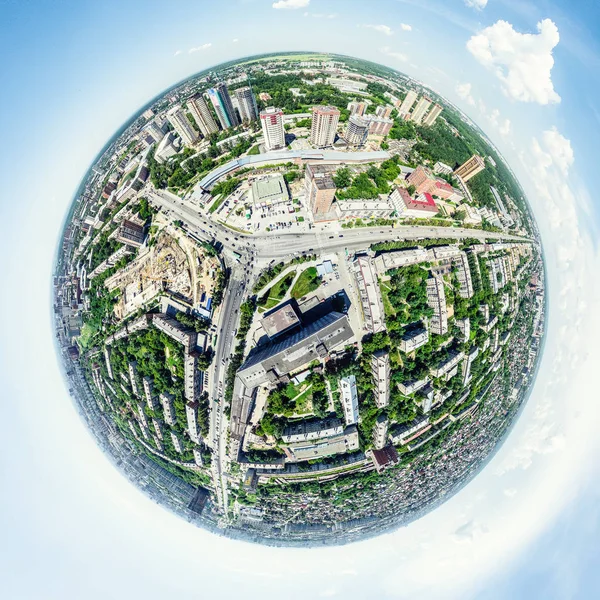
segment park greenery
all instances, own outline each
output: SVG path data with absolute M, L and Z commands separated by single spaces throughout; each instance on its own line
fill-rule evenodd
M 300 274 L 291 291 L 291 296 L 294 298 L 299 299 L 305 296 L 309 293 L 317 289 L 321 284 L 321 279 L 317 271 L 316 267 L 309 267 Z
M 280 262 L 263 271 L 257 281 L 253 288 L 253 292 L 256 293 L 260 292 L 266 285 L 277 277 L 287 268 L 294 265 L 316 260 L 316 255 L 303 255 L 293 259 L 287 263 Z
M 384 162 L 378 167 L 374 165 L 370 166 L 367 170 L 352 177 L 351 171 L 346 167 L 339 169 L 334 178 L 334 182 L 337 188 L 336 197 L 339 200 L 352 199 L 374 199 L 378 198 L 380 194 L 388 194 L 391 190 L 390 182 L 392 182 L 400 175 L 400 169 L 398 166 L 398 156 Z
M 296 275 L 296 271 L 294 270 L 287 274 L 264 293 L 258 301 L 258 306 L 265 308 L 267 310 L 277 305 L 283 299 L 290 287 Z

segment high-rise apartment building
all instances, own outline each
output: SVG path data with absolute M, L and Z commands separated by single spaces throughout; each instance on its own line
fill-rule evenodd
M 216 113 L 222 128 L 225 129 L 239 125 L 239 120 L 236 114 L 226 85 L 222 82 L 217 84 L 214 88 L 210 88 L 207 93 Z
M 465 182 L 466 182 L 485 168 L 485 162 L 483 158 L 477 155 L 473 155 L 473 156 L 455 170 L 455 174 L 461 178 Z
M 285 130 L 283 120 L 283 110 L 273 107 L 269 107 L 260 112 L 260 118 L 265 147 L 267 151 L 275 150 L 285 148 Z
M 421 124 L 425 115 L 433 102 L 427 97 L 423 95 L 418 101 L 413 111 L 410 116 L 410 119 L 417 124 Z
M 386 119 L 390 118 L 394 107 L 390 105 L 385 105 L 387 106 L 377 106 L 375 113 L 376 116 L 379 117 Z
M 427 301 L 428 305 L 435 310 L 429 322 L 431 334 L 444 335 L 448 332 L 448 317 L 444 285 L 442 281 L 435 277 L 431 277 L 426 281 Z
M 208 137 L 212 134 L 218 132 L 219 128 L 206 102 L 201 94 L 196 94 L 188 100 L 187 105 L 199 129 L 204 137 Z
M 373 135 L 377 135 L 384 136 L 388 135 L 392 128 L 394 124 L 394 120 L 387 118 L 379 117 L 375 115 L 368 115 L 364 117 L 369 121 L 369 134 Z
M 156 121 L 151 121 L 144 128 L 142 134 L 147 137 L 150 136 L 154 143 L 158 144 L 162 140 L 165 135 L 165 133 Z
M 365 119 L 357 115 L 352 115 L 349 119 L 347 128 L 345 134 L 345 138 L 349 145 L 354 145 L 358 146 L 362 145 L 366 142 L 369 132 L 369 122 Z
M 314 215 L 320 215 L 328 213 L 331 209 L 332 204 L 335 196 L 336 187 L 332 177 L 333 169 L 327 165 L 311 164 L 307 164 L 305 174 L 306 203 Z
M 258 110 L 255 96 L 252 90 L 249 86 L 246 86 L 235 90 L 235 93 L 238 103 L 241 120 L 246 123 L 258 119 Z
M 193 145 L 199 138 L 198 134 L 191 124 L 185 112 L 178 105 L 169 110 L 167 114 L 167 118 L 176 132 L 180 137 L 184 145 Z
M 435 122 L 437 118 L 441 113 L 443 109 L 440 105 L 436 103 L 430 110 L 427 114 L 423 120 L 423 124 L 426 126 L 432 126 Z
M 413 105 L 417 98 L 417 94 L 413 91 L 409 90 L 406 95 L 398 111 L 401 117 L 404 117 L 408 115 Z
M 364 102 L 353 101 L 348 104 L 347 108 L 350 112 L 351 115 L 357 115 L 362 116 L 366 113 L 367 104 Z
M 378 408 L 385 408 L 389 403 L 390 373 L 390 366 L 389 353 L 384 351 L 379 351 L 373 354 L 371 364 L 374 387 L 375 402 Z
M 331 106 L 314 106 L 312 112 L 312 122 L 310 139 L 311 143 L 319 147 L 323 147 L 330 146 L 334 143 L 340 115 L 340 111 L 336 108 Z
M 359 414 L 358 409 L 358 398 L 356 384 L 356 379 L 354 375 L 351 375 L 340 379 L 341 403 L 343 408 L 345 421 L 346 425 L 351 425 L 357 423 Z

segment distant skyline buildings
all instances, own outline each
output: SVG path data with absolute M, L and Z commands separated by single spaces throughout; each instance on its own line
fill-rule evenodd
M 222 129 L 226 129 L 240 125 L 239 124 L 239 120 L 235 112 L 226 84 L 221 82 L 208 90 L 207 93 L 216 113 L 222 128 Z
M 406 95 L 403 101 L 398 110 L 400 116 L 407 116 L 414 104 L 417 98 L 417 93 L 412 90 L 409 90 Z
M 437 118 L 441 113 L 443 109 L 442 106 L 436 103 L 429 111 L 423 120 L 423 124 L 427 126 L 432 126 L 435 122 Z
M 422 96 L 418 101 L 411 114 L 410 118 L 413 122 L 417 124 L 421 124 L 425 115 L 431 106 L 432 102 L 428 97 Z
M 361 116 L 365 114 L 367 106 L 366 102 L 353 101 L 348 104 L 347 108 L 350 112 L 351 115 L 357 115 Z

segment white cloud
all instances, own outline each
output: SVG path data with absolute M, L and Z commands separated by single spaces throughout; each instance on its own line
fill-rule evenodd
M 538 34 L 522 34 L 516 31 L 510 23 L 500 20 L 470 38 L 467 44 L 467 49 L 483 66 L 492 71 L 501 82 L 505 93 L 513 99 L 525 102 L 536 102 L 540 104 L 559 103 L 561 98 L 554 89 L 551 77 L 551 72 L 554 62 L 552 51 L 559 41 L 559 32 L 553 21 L 546 19 L 537 24 Z
M 189 55 L 200 51 L 205 50 L 211 47 L 213 43 L 205 43 L 205 44 L 195 47 L 190 48 L 188 51 Z
M 498 109 L 493 109 L 488 116 L 488 118 L 493 127 L 497 129 L 502 137 L 505 137 L 509 135 L 511 130 L 511 121 L 507 118 L 501 118 L 500 113 Z
M 517 489 L 513 488 L 505 488 L 503 492 L 506 497 L 511 498 L 515 497 L 517 495 L 518 491 Z
M 467 101 L 468 105 L 475 105 L 475 100 L 471 94 L 472 86 L 471 84 L 466 82 L 467 83 L 459 83 L 455 86 L 455 90 L 459 97 Z
M 511 130 L 511 121 L 507 118 L 500 124 L 499 125 L 499 132 L 501 136 L 506 137 L 510 134 Z
M 565 419 L 557 413 L 556 394 L 562 389 L 568 391 L 574 379 L 572 375 L 584 358 L 582 351 L 585 346 L 582 321 L 586 308 L 580 297 L 585 286 L 585 255 L 578 215 L 580 204 L 571 181 L 570 170 L 574 163 L 574 154 L 570 141 L 557 131 L 556 127 L 543 132 L 540 138 L 534 137 L 528 150 L 520 154 L 520 159 L 534 185 L 539 217 L 548 227 L 552 236 L 553 246 L 552 256 L 558 272 L 556 310 L 562 323 L 553 345 L 555 349 L 552 362 L 548 367 L 550 374 L 545 380 L 533 410 L 533 414 L 518 441 L 496 471 L 499 476 L 513 471 L 530 469 L 536 457 L 557 453 L 564 455 L 575 450 L 569 446 L 564 424 Z
M 390 47 L 387 46 L 380 48 L 380 52 L 385 55 L 395 59 L 401 62 L 408 62 L 409 59 L 408 56 L 402 53 L 393 51 Z M 416 68 L 416 65 L 410 65 Z
M 542 137 L 548 153 L 552 159 L 552 163 L 560 170 L 562 174 L 566 177 L 569 169 L 574 163 L 574 153 L 570 141 L 561 134 L 554 126 L 551 130 L 544 131 Z
M 365 28 L 372 29 L 380 33 L 382 33 L 388 36 L 389 36 L 393 35 L 393 31 L 389 26 L 381 24 L 375 25 L 377 24 L 366 24 L 362 26 Z
M 488 0 L 465 0 L 465 5 L 471 8 L 473 8 L 477 10 L 483 10 L 487 5 Z
M 307 7 L 310 3 L 310 0 L 278 0 L 272 4 L 274 9 L 293 9 L 293 10 Z
M 412 26 L 408 24 L 402 23 L 401 22 L 400 27 L 403 31 L 412 31 Z
M 182 53 L 182 50 L 179 49 L 175 51 L 174 56 L 177 56 Z
M 239 39 L 238 38 L 234 38 L 232 41 L 232 43 L 238 43 L 239 41 Z
M 315 13 L 305 12 L 303 16 L 308 17 L 320 19 L 334 19 L 338 17 L 338 13 Z

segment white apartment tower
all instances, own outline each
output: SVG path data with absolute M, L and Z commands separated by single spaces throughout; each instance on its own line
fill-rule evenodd
M 427 303 L 435 311 L 429 322 L 431 332 L 438 335 L 445 335 L 448 330 L 448 319 L 445 292 L 443 282 L 435 277 L 431 277 L 426 281 L 427 299 Z
M 249 86 L 246 86 L 235 90 L 235 95 L 237 99 L 241 120 L 244 122 L 249 122 L 258 119 L 258 110 L 254 94 Z
M 427 126 L 432 126 L 435 122 L 437 118 L 441 113 L 443 109 L 440 105 L 436 103 L 429 112 L 423 120 L 423 124 Z
M 421 124 L 425 115 L 432 103 L 432 101 L 428 97 L 424 96 L 420 98 L 411 114 L 410 119 L 417 124 Z
M 188 431 L 190 438 L 195 444 L 200 444 L 200 437 L 198 429 L 198 425 L 197 416 L 199 403 L 196 401 L 194 402 L 188 402 L 186 405 L 186 415 L 187 419 Z
M 349 119 L 345 135 L 346 140 L 349 145 L 361 146 L 366 142 L 369 132 L 370 122 L 358 115 L 352 115 Z
M 176 132 L 180 137 L 184 145 L 192 145 L 199 139 L 199 135 L 194 129 L 189 121 L 185 112 L 178 106 L 169 110 L 167 114 L 168 119 Z
M 358 422 L 358 400 L 356 384 L 356 379 L 354 375 L 351 375 L 347 377 L 341 378 L 340 383 L 341 397 L 341 401 L 344 412 L 344 416 L 346 425 L 351 425 Z
M 312 112 L 312 122 L 310 139 L 311 143 L 319 147 L 325 147 L 330 146 L 334 143 L 340 115 L 340 111 L 336 108 L 331 106 L 314 106 Z
M 266 151 L 276 150 L 285 148 L 285 130 L 283 120 L 283 110 L 273 107 L 269 107 L 259 113 Z
M 406 95 L 403 101 L 398 110 L 400 116 L 404 117 L 408 115 L 413 105 L 417 98 L 416 92 L 409 90 Z
M 146 126 L 143 131 L 151 136 L 154 140 L 157 145 L 160 141 L 164 138 L 165 134 L 161 127 L 160 127 L 156 121 L 150 121 Z
M 390 368 L 389 352 L 380 351 L 373 354 L 371 363 L 374 388 L 375 401 L 378 408 L 385 408 L 389 403 Z
M 188 100 L 187 105 L 199 129 L 204 137 L 209 137 L 210 135 L 219 131 L 218 126 L 206 102 L 201 94 L 196 94 Z

